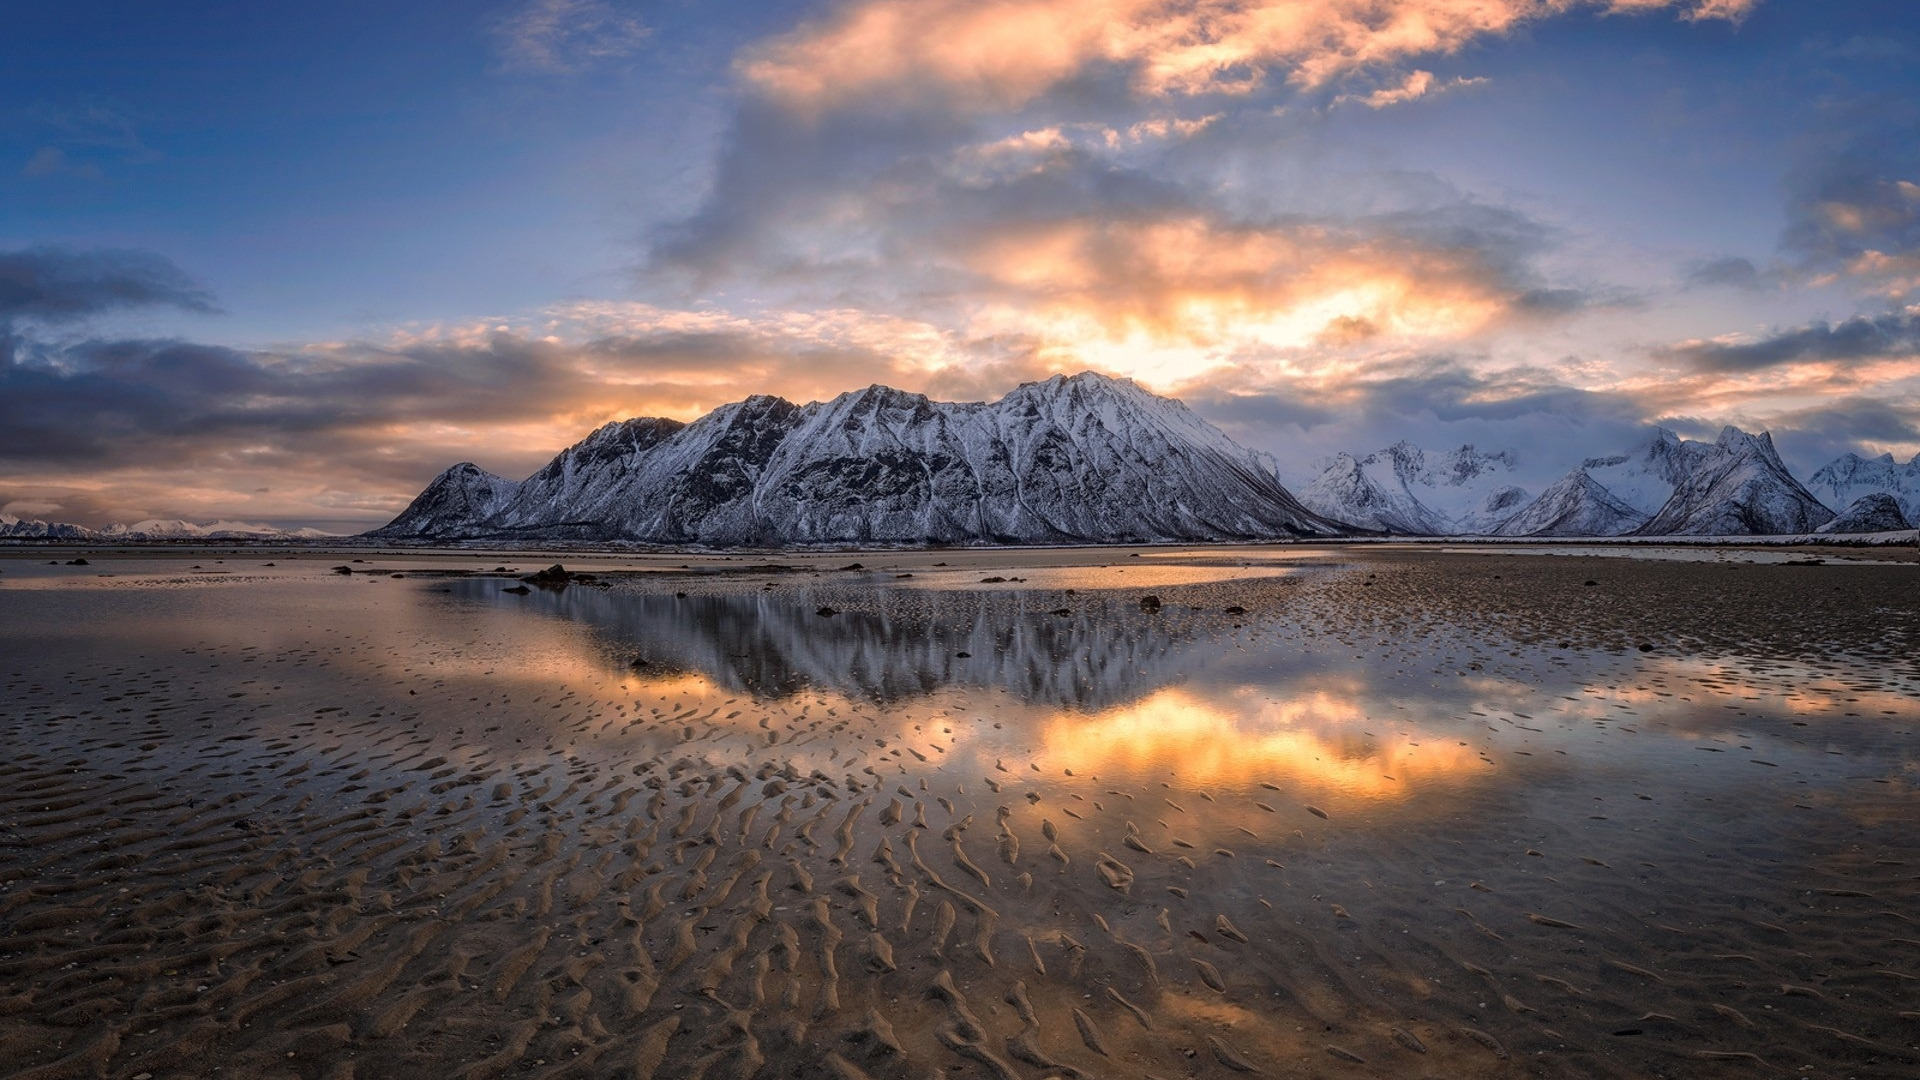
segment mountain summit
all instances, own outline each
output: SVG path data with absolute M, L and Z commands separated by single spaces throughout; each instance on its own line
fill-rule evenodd
M 440 475 L 391 523 L 367 535 L 388 539 L 603 540 L 716 544 L 903 543 L 1083 543 L 1263 539 L 1338 535 L 1343 527 L 1306 509 L 1277 481 L 1271 460 L 1242 447 L 1177 401 L 1152 394 L 1131 381 L 1085 373 L 1022 385 L 994 403 L 948 403 L 878 385 L 805 406 L 764 395 L 723 406 L 690 423 L 646 417 L 605 425 L 519 484 L 462 462 Z

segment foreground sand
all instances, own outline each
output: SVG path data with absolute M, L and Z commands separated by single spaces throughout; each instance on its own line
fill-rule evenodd
M 602 582 L 512 594 L 472 556 L 291 558 L 254 553 L 0 565 L 0 1076 L 549 1077 L 1814 1076 L 1909 1077 L 1920 1073 L 1919 595 L 1912 566 L 1708 564 L 1384 549 L 887 554 L 779 560 L 598 560 Z

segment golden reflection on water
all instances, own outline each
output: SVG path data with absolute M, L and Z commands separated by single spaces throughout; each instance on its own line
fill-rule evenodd
M 1079 772 L 1176 775 L 1186 784 L 1230 790 L 1282 783 L 1303 793 L 1326 792 L 1363 800 L 1403 800 L 1424 789 L 1473 783 L 1494 771 L 1472 748 L 1442 734 L 1405 730 L 1368 717 L 1361 698 L 1348 688 L 1302 688 L 1277 701 L 1261 687 L 1246 686 L 1211 697 L 1187 687 L 1169 687 L 1139 702 L 1092 716 L 1060 712 L 1041 731 L 1042 755 L 1050 762 Z

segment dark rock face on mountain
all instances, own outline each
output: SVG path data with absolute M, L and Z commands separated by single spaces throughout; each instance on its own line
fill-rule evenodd
M 1047 543 L 1263 539 L 1338 535 L 1343 527 L 1307 510 L 1277 481 L 1270 461 L 1239 446 L 1178 402 L 1151 394 L 1131 382 L 1087 373 L 1020 386 L 996 403 L 944 403 L 878 385 L 808 406 L 762 395 L 722 407 L 691 423 L 639 418 L 605 426 L 519 484 L 463 463 L 440 475 L 396 520 L 368 535 L 389 539 L 625 540 L 720 545 L 838 543 Z
M 1834 518 L 1834 514 L 1793 478 L 1779 458 L 1768 433 L 1751 435 L 1729 425 L 1679 482 L 1667 502 L 1637 533 L 1641 535 L 1770 535 L 1810 533 Z
M 1838 534 L 1857 534 L 1906 530 L 1914 527 L 1893 496 L 1882 492 L 1862 496 L 1846 507 L 1835 519 L 1820 527 L 1819 532 Z

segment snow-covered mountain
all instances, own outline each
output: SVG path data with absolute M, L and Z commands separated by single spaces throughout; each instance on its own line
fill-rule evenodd
M 1317 514 L 1361 528 L 1408 535 L 1489 534 L 1527 502 L 1527 492 L 1511 482 L 1517 460 L 1510 450 L 1487 454 L 1470 445 L 1432 455 L 1410 442 L 1404 441 L 1361 458 L 1343 452 L 1330 460 L 1301 492 L 1300 501 Z
M 289 530 L 264 524 L 225 520 L 202 524 L 176 519 L 148 519 L 130 524 L 113 524 L 94 532 L 95 537 L 104 540 L 153 540 L 320 539 L 335 535 L 311 528 Z
M 1753 435 L 1726 425 L 1712 445 L 1700 450 L 1690 449 L 1704 444 L 1682 443 L 1680 450 L 1688 455 L 1690 466 L 1663 507 L 1637 532 L 1642 535 L 1770 535 L 1810 533 L 1836 516 L 1790 474 L 1778 455 L 1768 433 Z
M 1673 431 L 1656 427 L 1651 438 L 1640 446 L 1626 453 L 1586 460 L 1579 469 L 1595 480 L 1612 499 L 1638 512 L 1643 519 L 1650 519 L 1666 505 L 1678 485 L 1698 467 L 1710 452 L 1710 444 L 1680 439 Z
M 1270 459 L 1239 446 L 1177 401 L 1153 395 L 1130 381 L 1085 373 L 1020 386 L 995 403 L 945 403 L 878 385 L 805 406 L 763 395 L 721 407 L 691 423 L 642 418 L 606 425 L 517 484 L 465 463 L 444 472 L 391 523 L 368 535 L 391 539 L 575 539 L 717 544 L 1126 542 L 1154 540 L 1214 540 L 1337 535 L 1342 527 L 1305 509 L 1279 482 Z
M 1500 524 L 1494 533 L 1501 536 L 1605 537 L 1630 533 L 1645 524 L 1649 516 L 1616 496 L 1590 474 L 1585 466 L 1573 470 L 1546 490 L 1535 500 Z
M 22 519 L 10 514 L 0 514 L 0 538 L 41 539 L 86 539 L 92 534 L 82 526 L 58 522 L 50 522 L 34 519 Z
M 1808 534 L 1834 516 L 1786 470 L 1767 434 L 1751 435 L 1728 425 L 1712 444 L 1681 439 L 1666 429 L 1656 429 L 1648 442 L 1628 453 L 1587 460 L 1498 527 L 1502 536 L 1732 535 Z
M 310 528 L 288 530 L 269 525 L 225 520 L 202 524 L 176 519 L 149 519 L 130 524 L 115 524 L 96 529 L 70 523 L 20 519 L 11 515 L 0 514 L 0 538 L 91 541 L 232 540 L 322 539 L 336 535 Z
M 1903 513 L 1899 504 L 1890 494 L 1875 492 L 1860 497 L 1847 506 L 1839 515 L 1815 531 L 1822 533 L 1848 534 L 1898 531 L 1913 528 L 1912 520 Z
M 1898 463 L 1890 453 L 1867 459 L 1850 451 L 1816 471 L 1809 480 L 1808 488 L 1831 509 L 1843 510 L 1864 496 L 1877 493 L 1891 496 L 1899 506 L 1903 517 L 1910 522 L 1920 520 L 1920 453 L 1907 463 Z

